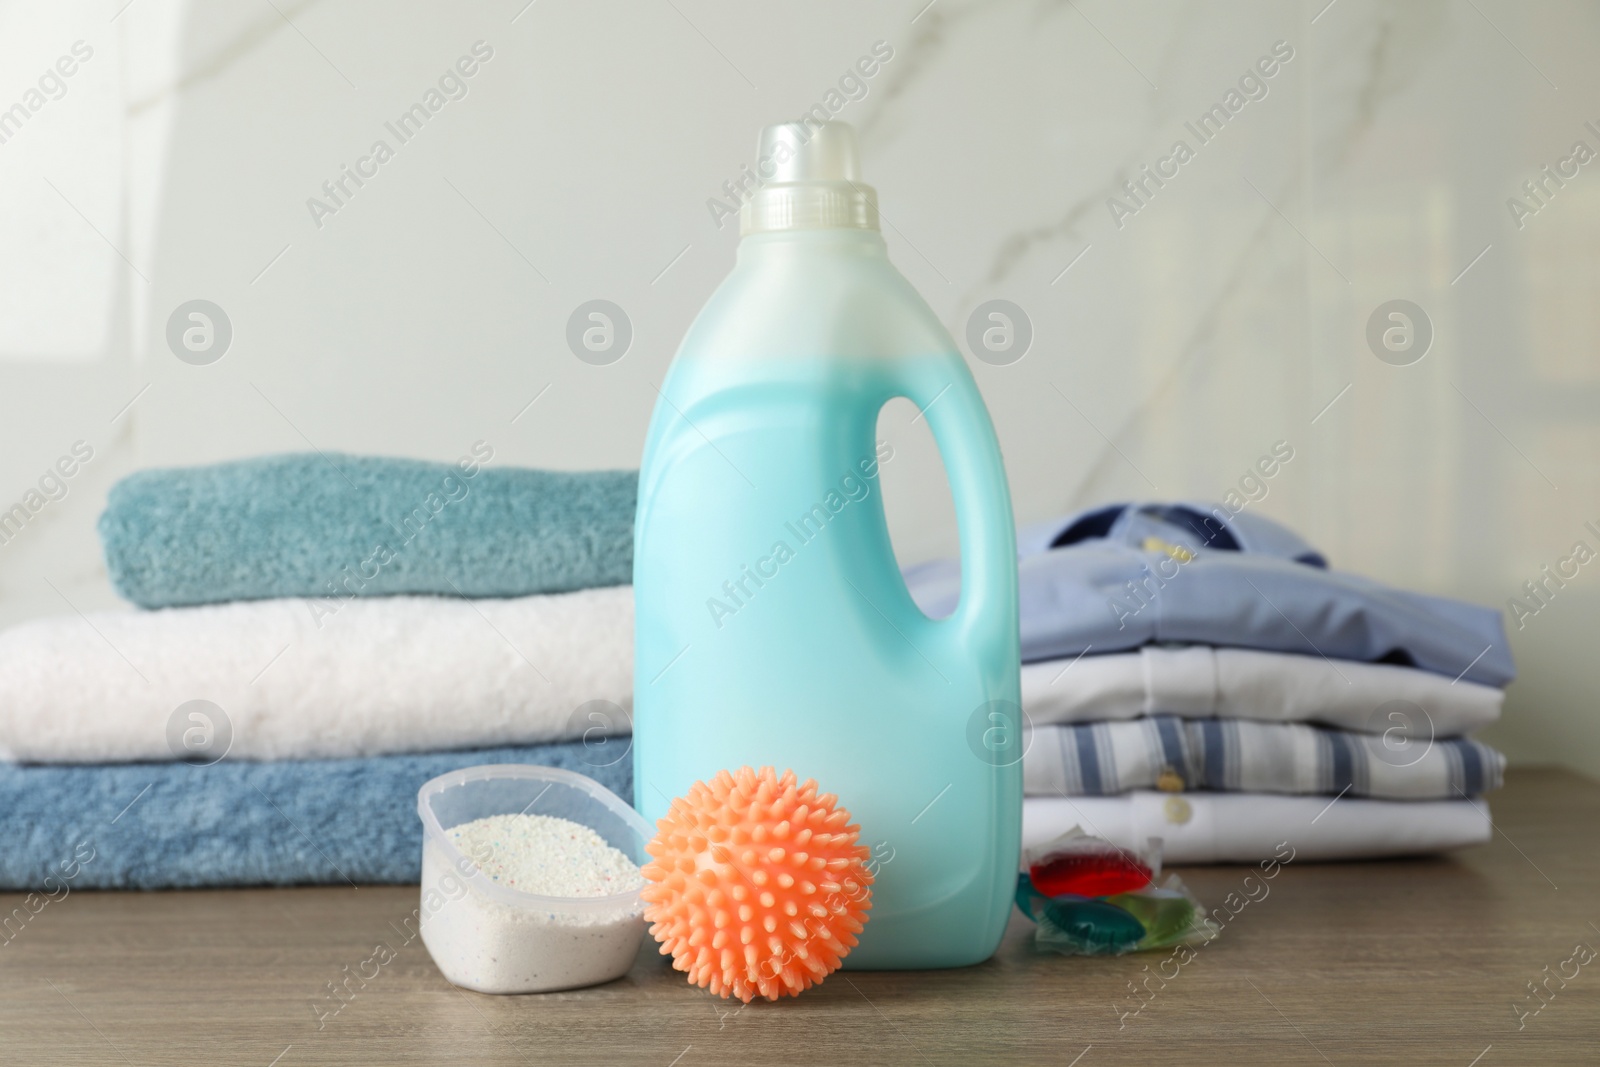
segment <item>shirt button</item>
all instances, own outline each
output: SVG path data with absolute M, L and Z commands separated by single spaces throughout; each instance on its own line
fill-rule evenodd
M 1183 825 L 1188 823 L 1192 816 L 1192 808 L 1189 802 L 1182 797 L 1170 796 L 1165 800 L 1164 809 L 1167 821 L 1174 825 Z

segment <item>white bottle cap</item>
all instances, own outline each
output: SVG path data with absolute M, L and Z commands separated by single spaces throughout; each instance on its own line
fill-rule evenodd
M 878 230 L 876 191 L 859 181 L 859 162 L 854 129 L 847 123 L 831 121 L 826 123 L 794 122 L 766 126 L 758 142 L 757 172 L 765 183 L 741 206 L 741 234 L 803 229 L 847 228 Z

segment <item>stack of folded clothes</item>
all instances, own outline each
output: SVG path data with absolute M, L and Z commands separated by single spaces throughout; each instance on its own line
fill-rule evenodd
M 1500 785 L 1504 757 L 1465 735 L 1496 720 L 1514 669 L 1498 611 L 1403 590 L 1329 569 L 1323 556 L 1290 531 L 1262 517 L 1207 505 L 1140 504 L 1105 507 L 1019 531 L 1023 711 L 1029 731 L 1024 763 L 1024 844 L 1043 843 L 1076 826 L 1128 848 L 1161 837 L 1168 863 L 1252 862 L 1273 857 L 1286 842 L 1301 859 L 1340 859 L 1437 852 L 1485 840 L 1492 828 L 1480 795 Z M 960 595 L 959 564 L 948 559 L 906 569 L 913 597 L 932 616 L 949 614 Z
M 562 473 L 485 467 L 493 451 L 482 445 L 456 465 L 315 453 L 135 474 L 114 487 L 99 528 L 116 590 L 144 610 L 40 619 L 0 632 L 0 872 L 0 889 L 37 888 L 71 869 L 74 887 L 164 887 L 251 884 L 417 882 L 421 850 L 415 792 L 431 776 L 478 763 L 534 763 L 575 769 L 632 798 L 628 716 L 632 687 L 632 530 L 637 483 L 635 472 Z
M 481 763 L 533 763 L 579 770 L 631 800 L 632 533 L 637 474 L 490 469 L 478 452 L 454 465 L 336 455 L 292 455 L 132 475 L 113 489 L 99 528 L 113 585 L 141 610 L 36 619 L 0 633 L 0 889 L 37 888 L 71 868 L 75 887 L 164 887 L 314 883 L 416 883 L 420 871 L 415 792 L 431 776 Z M 1024 844 L 1043 844 L 1076 826 L 1127 848 L 1161 837 L 1167 863 L 1251 862 L 1285 855 L 1316 860 L 1437 852 L 1486 840 L 1492 830 L 1481 795 L 1499 785 L 1504 758 L 1465 735 L 1496 720 L 1514 670 L 1498 612 L 1341 574 L 1293 533 L 1261 517 L 1200 505 L 1115 505 L 1023 529 L 1019 535 L 1022 700 L 1026 721 Z M 950 614 L 960 596 L 959 562 L 948 559 L 906 568 L 907 587 L 930 616 Z

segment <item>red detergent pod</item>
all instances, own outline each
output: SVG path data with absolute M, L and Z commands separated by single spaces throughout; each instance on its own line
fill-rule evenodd
M 1029 858 L 1029 877 L 1038 891 L 1052 898 L 1068 895 L 1096 898 L 1142 889 L 1152 881 L 1154 870 L 1140 858 L 1101 840 L 1085 836 L 1056 841 L 1049 849 Z

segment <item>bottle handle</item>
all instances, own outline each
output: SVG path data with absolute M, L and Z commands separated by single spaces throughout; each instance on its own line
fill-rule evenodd
M 960 544 L 961 592 L 955 611 L 945 622 L 953 626 L 957 639 L 1010 646 L 1015 656 L 1018 624 L 1017 587 L 1017 546 L 1009 490 L 999 445 L 991 420 L 972 375 L 958 355 L 947 361 L 925 363 L 902 381 L 905 396 L 912 401 L 927 420 L 948 476 L 957 519 Z

